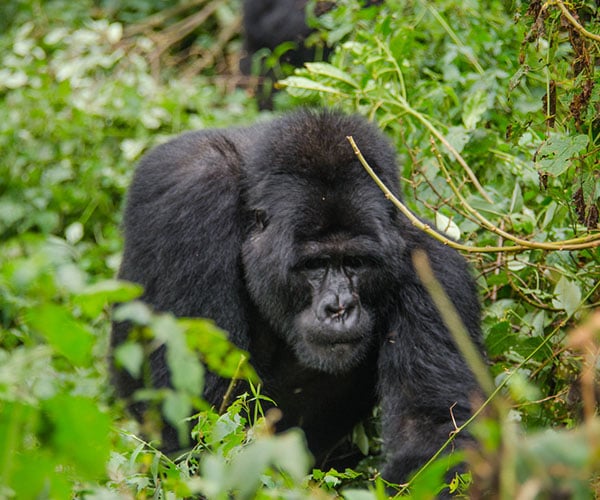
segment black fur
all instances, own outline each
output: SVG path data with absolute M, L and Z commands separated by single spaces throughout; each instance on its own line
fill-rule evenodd
M 459 425 L 471 414 L 469 398 L 477 389 L 473 378 L 412 267 L 411 252 L 418 248 L 426 250 L 437 276 L 460 313 L 475 342 L 480 346 L 479 307 L 476 291 L 465 261 L 458 253 L 414 228 L 390 203 L 360 165 L 345 136 L 351 135 L 382 180 L 399 196 L 399 180 L 394 150 L 378 129 L 360 117 L 333 112 L 304 110 L 253 127 L 190 132 L 152 150 L 140 163 L 131 186 L 125 216 L 125 250 L 119 277 L 145 286 L 144 300 L 159 310 L 170 311 L 179 316 L 209 316 L 230 333 L 231 341 L 250 352 L 251 361 L 264 382 L 262 392 L 275 400 L 284 414 L 277 429 L 300 425 L 318 462 L 326 458 L 335 446 L 377 404 L 381 405 L 385 459 L 384 478 L 396 482 L 406 481 L 409 473 L 429 459 L 453 430 L 451 411 Z M 213 376 L 207 379 L 205 397 L 217 407 L 229 382 Z M 130 396 L 139 384 L 123 372 L 116 371 L 115 380 L 120 396 Z M 162 356 L 153 359 L 154 385 L 168 385 L 168 372 Z M 125 324 L 114 327 L 113 347 L 128 336 Z M 178 443 L 169 440 L 162 445 L 174 448 Z
M 256 89 L 259 109 L 273 109 L 273 83 L 283 75 L 277 75 L 260 60 L 256 61 L 256 55 L 265 49 L 272 53 L 279 46 L 286 42 L 291 42 L 293 46 L 280 57 L 280 62 L 297 67 L 301 66 L 306 62 L 318 59 L 326 60 L 331 52 L 331 48 L 325 45 L 321 46 L 307 46 L 306 40 L 313 31 L 307 24 L 306 15 L 308 0 L 244 0 L 243 7 L 243 23 L 244 49 L 240 62 L 240 68 L 243 74 L 251 75 L 255 70 L 262 79 Z M 332 9 L 335 5 L 335 1 L 325 0 L 317 0 L 312 6 L 313 14 L 317 17 Z M 383 0 L 365 0 L 360 3 L 365 7 L 381 4 Z M 258 67 L 254 68 L 255 63 Z

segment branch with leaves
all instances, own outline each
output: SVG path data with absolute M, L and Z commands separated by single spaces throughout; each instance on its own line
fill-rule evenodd
M 406 216 L 413 225 L 444 244 L 459 250 L 471 253 L 519 252 L 531 249 L 539 249 L 552 251 L 557 250 L 578 250 L 596 247 L 600 246 L 600 233 L 595 233 L 587 237 L 547 243 L 531 241 L 519 238 L 501 229 L 493 224 L 471 206 L 457 189 L 446 170 L 444 172 L 451 187 L 465 208 L 479 220 L 481 227 L 516 244 L 513 245 L 489 246 L 480 247 L 465 245 L 450 239 L 439 233 L 429 225 L 423 222 L 410 211 L 390 190 L 379 178 L 362 154 L 352 136 L 346 136 L 361 164 L 391 202 Z

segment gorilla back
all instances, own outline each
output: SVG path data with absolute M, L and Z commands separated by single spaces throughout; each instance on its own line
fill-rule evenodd
M 318 462 L 329 457 L 340 440 L 379 403 L 381 407 L 384 448 L 384 478 L 400 483 L 440 447 L 454 428 L 452 417 L 459 425 L 471 415 L 470 397 L 477 387 L 472 376 L 411 265 L 411 253 L 416 249 L 425 249 L 438 279 L 459 311 L 476 344 L 480 346 L 479 307 L 475 288 L 463 257 L 413 227 L 385 197 L 361 166 L 345 136 L 352 135 L 375 172 L 399 196 L 399 179 L 394 150 L 378 129 L 359 117 L 328 111 L 301 111 L 252 127 L 186 133 L 154 149 L 140 161 L 130 189 L 124 218 L 125 248 L 119 277 L 145 286 L 144 300 L 158 310 L 169 311 L 178 316 L 209 317 L 230 333 L 230 340 L 251 353 L 251 362 L 264 382 L 262 392 L 275 400 L 283 414 L 277 430 L 300 425 Z M 204 397 L 218 407 L 229 382 L 212 376 L 207 379 Z M 161 350 L 150 359 L 154 385 L 169 385 L 169 373 Z M 114 379 L 119 395 L 129 397 L 140 385 L 124 371 L 115 370 Z M 127 325 L 114 324 L 112 342 L 113 347 L 127 339 Z M 177 448 L 173 435 L 165 434 L 164 449 Z M 455 443 L 466 443 L 469 438 L 459 434 Z M 141 408 L 132 409 L 142 419 Z

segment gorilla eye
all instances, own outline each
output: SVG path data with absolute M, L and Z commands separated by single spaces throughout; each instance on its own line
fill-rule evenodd
M 310 258 L 303 260 L 300 264 L 300 269 L 309 271 L 327 268 L 329 264 L 329 259 L 326 257 L 313 257 L 315 258 Z
M 255 221 L 256 227 L 260 230 L 264 230 L 268 225 L 268 220 L 265 211 L 263 210 L 257 209 L 259 210 L 255 210 Z
M 364 267 L 368 264 L 368 260 L 366 258 L 355 256 L 346 256 L 343 260 L 343 266 L 347 268 L 359 268 Z

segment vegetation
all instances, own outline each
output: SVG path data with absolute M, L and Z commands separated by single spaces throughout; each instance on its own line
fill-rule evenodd
M 269 416 L 248 409 L 250 400 L 261 401 L 260 386 L 220 415 L 199 398 L 206 366 L 227 376 L 254 376 L 213 323 L 154 314 L 135 300 L 139 287 L 113 280 L 122 247 L 119 225 L 122 204 L 135 162 L 147 148 L 182 130 L 253 122 L 257 107 L 240 83 L 234 59 L 239 52 L 239 1 L 192 1 L 189 8 L 172 8 L 172 2 L 21 0 L 0 5 L 0 244 L 0 498 L 184 497 L 198 493 L 210 498 L 290 498 L 343 496 L 349 499 L 386 498 L 385 486 L 376 473 L 376 461 L 368 460 L 355 471 L 313 471 L 300 432 L 272 436 Z M 600 51 L 600 13 L 594 1 L 503 2 L 499 0 L 388 0 L 384 7 L 359 9 L 354 1 L 346 0 L 314 21 L 320 29 L 314 38 L 338 46 L 330 63 L 314 62 L 283 80 L 278 109 L 313 102 L 359 112 L 375 120 L 398 145 L 407 209 L 436 221 L 437 227 L 459 241 L 477 271 L 484 308 L 484 326 L 492 384 L 489 397 L 468 427 L 481 443 L 479 450 L 468 455 L 471 473 L 456 479 L 452 486 L 474 498 L 592 498 L 599 488 L 600 436 L 594 377 L 600 345 L 600 236 L 597 216 L 600 204 L 600 78 L 596 67 Z M 173 369 L 180 371 L 172 390 L 144 391 L 139 397 L 160 401 L 172 422 L 194 409 L 193 451 L 176 458 L 164 456 L 146 442 L 109 387 L 106 362 L 111 303 L 127 302 L 114 312 L 137 323 L 136 334 L 169 343 Z M 437 460 L 399 491 L 414 498 L 430 498 L 439 487 L 446 462 Z M 117 353 L 117 360 L 133 372 L 144 370 L 143 351 L 135 338 Z M 354 439 L 366 452 L 378 440 L 358 428 Z M 151 424 L 143 433 L 151 437 L 156 430 Z

